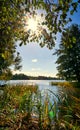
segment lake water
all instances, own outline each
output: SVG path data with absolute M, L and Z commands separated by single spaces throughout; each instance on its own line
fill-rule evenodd
M 10 81 L 7 81 L 7 84 L 23 84 L 23 85 L 26 85 L 27 84 L 27 85 L 38 85 L 40 91 L 41 90 L 41 91 L 46 90 L 48 89 L 54 91 L 55 93 L 57 93 L 58 87 L 57 86 L 52 86 L 50 85 L 50 82 L 54 81 L 54 82 L 57 82 L 58 80 L 55 81 L 55 80 L 10 80 Z M 60 81 L 59 82 L 60 82 Z
M 60 91 L 61 91 L 61 87 L 53 86 L 51 86 L 50 82 L 53 82 L 51 81 L 56 82 L 64 82 L 61 80 L 9 80 L 11 81 L 7 81 L 6 84 L 8 84 L 13 85 L 11 84 L 16 85 L 18 84 L 19 86 L 19 84 L 22 85 L 20 84 L 25 85 L 38 85 L 39 90 L 40 90 L 42 95 L 44 96 L 48 95 L 50 97 L 51 101 L 53 97 L 56 101 L 57 99 L 56 98 L 57 96 L 55 95 L 59 95 Z M 2 81 L 1 83 L 3 83 Z
M 59 94 L 60 90 L 58 90 L 62 88 L 61 87 L 53 86 L 51 86 L 50 82 L 54 81 L 52 82 L 59 82 L 57 81 L 61 82 L 63 81 L 57 80 L 9 80 L 11 81 L 7 81 L 6 83 L 12 85 L 13 84 L 14 85 L 18 85 L 16 84 L 20 85 L 18 84 L 22 85 L 20 84 L 25 85 L 38 85 L 38 87 L 40 91 L 41 96 L 41 100 L 44 105 L 45 101 L 49 103 L 48 104 L 49 109 L 53 109 L 52 108 L 54 105 L 57 112 L 57 118 L 58 116 L 58 111 L 59 111 L 57 106 L 59 99 Z M 36 104 L 36 99 L 35 102 Z M 38 94 L 39 96 L 39 93 Z
M 11 80 L 6 82 L 8 83 L 6 84 L 18 84 L 19 85 L 20 84 L 27 85 L 25 84 L 30 85 L 38 85 L 39 90 L 41 91 L 42 95 L 44 95 L 48 94 L 51 100 L 53 96 L 55 100 L 57 94 L 58 95 L 59 95 L 59 91 L 61 90 L 59 90 L 61 87 L 60 88 L 56 86 L 52 86 L 51 87 L 50 82 L 54 81 L 52 82 L 59 82 L 57 81 L 62 82 L 62 80 Z M 52 92 L 53 92 L 53 93 L 52 94 Z M 57 100 L 57 99 L 56 98 L 56 100 Z

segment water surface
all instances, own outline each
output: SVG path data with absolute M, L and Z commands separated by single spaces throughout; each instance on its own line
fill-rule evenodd
M 56 86 L 52 86 L 51 87 L 50 82 L 55 81 L 53 82 L 57 82 L 57 79 L 56 81 L 54 80 L 11 80 L 6 82 L 9 84 L 19 84 L 17 85 L 21 84 L 26 85 L 26 84 L 29 85 L 38 85 L 40 91 L 41 90 L 42 91 L 48 89 L 54 91 L 56 93 L 57 93 L 58 87 Z

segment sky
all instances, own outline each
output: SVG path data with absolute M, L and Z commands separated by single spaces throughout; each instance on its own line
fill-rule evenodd
M 50 50 L 46 47 L 41 48 L 39 44 L 37 43 L 33 43 L 33 42 L 26 45 L 21 46 L 23 47 L 18 47 L 17 50 L 19 51 L 22 58 L 22 63 L 21 61 L 22 67 L 21 71 L 15 71 L 18 73 L 23 73 L 27 75 L 36 76 L 53 76 L 53 77 L 55 76 L 57 72 L 56 67 L 57 65 L 55 64 L 57 57 L 52 55 L 54 51 L 54 49 L 52 50 Z
M 56 47 L 57 49 L 59 46 L 60 40 L 60 36 L 58 33 L 57 38 L 57 39 L 55 47 L 51 50 L 50 50 L 46 47 L 41 48 L 38 43 L 33 43 L 33 42 L 26 45 L 22 45 L 20 48 L 18 45 L 17 49 L 18 53 L 19 51 L 22 58 L 22 63 L 21 61 L 22 69 L 19 71 L 13 72 L 16 73 L 23 73 L 30 76 L 47 76 L 56 77 L 57 71 L 58 73 L 56 66 L 57 68 L 57 64 L 55 64 L 56 60 L 57 60 L 57 56 L 56 55 L 52 55 L 54 52 Z M 77 13 L 74 13 L 74 16 L 72 16 L 72 21 L 73 19 L 72 23 L 80 24 L 80 5 Z

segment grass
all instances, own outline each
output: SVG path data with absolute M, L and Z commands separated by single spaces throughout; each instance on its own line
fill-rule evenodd
M 58 120 L 57 125 L 59 127 L 62 129 L 67 130 L 80 130 L 80 83 L 74 82 L 51 82 L 51 85 L 54 86 L 54 85 L 59 87 L 59 94 L 61 98 L 59 99 L 61 99 L 59 103 L 59 116 L 60 120 Z
M 80 83 L 78 82 L 70 82 L 67 81 L 63 82 L 53 82 L 49 83 L 53 86 L 53 85 L 57 86 L 66 87 L 76 87 L 74 88 L 78 87 L 77 88 L 79 87 L 80 89 Z
M 14 86 L 14 85 L 12 86 L 7 86 L 3 88 L 3 94 L 1 95 L 0 106 L 0 130 L 10 130 L 21 129 L 19 130 L 37 129 L 43 130 L 44 129 L 50 129 L 50 121 L 48 113 L 49 113 L 48 105 L 49 105 L 49 99 L 47 94 L 43 100 L 43 97 L 40 91 L 39 91 L 37 86 L 28 85 L 30 86 L 19 85 Z M 52 115 L 53 113 L 54 109 L 53 111 L 52 109 Z M 53 117 L 54 116 L 50 117 L 53 118 Z M 46 102 L 47 100 L 48 102 Z
M 55 95 L 55 93 L 49 90 L 43 95 L 41 93 L 38 89 L 38 86 L 28 85 L 30 86 L 25 85 L 7 86 L 0 90 L 2 94 L 0 94 L 0 130 L 80 130 L 80 98 L 79 94 L 80 94 L 78 90 L 78 94 L 74 87 L 70 86 L 72 87 L 70 88 L 69 84 L 65 83 L 67 84 L 67 88 L 66 86 L 64 91 L 63 86 L 62 90 L 61 88 L 58 95 Z M 57 98 L 57 102 L 55 98 L 55 96 Z

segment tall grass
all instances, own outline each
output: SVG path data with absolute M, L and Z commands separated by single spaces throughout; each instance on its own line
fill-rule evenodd
M 8 86 L 4 87 L 3 92 L 4 92 L 2 96 L 1 94 L 0 105 L 0 130 L 12 130 L 11 127 L 14 130 L 18 129 L 21 130 L 28 130 L 32 129 L 39 130 L 79 130 L 80 128 L 80 96 L 78 95 L 77 97 L 76 93 L 72 87 L 70 91 L 69 90 L 70 88 L 68 87 L 64 89 L 64 87 L 60 89 L 58 95 L 56 95 L 53 91 L 49 90 L 46 90 L 45 93 L 42 93 L 42 92 L 38 90 L 38 86 L 31 86 L 33 85 L 28 86 L 20 85 L 15 86 Z M 77 92 L 79 93 L 79 91 Z
M 60 86 L 60 90 L 59 94 L 61 98 L 61 101 L 59 105 L 59 119 L 61 120 L 58 120 L 57 125 L 58 126 L 65 130 L 79 130 L 80 128 L 80 89 L 73 86 L 76 84 L 73 85 L 73 83 L 68 83 L 69 82 L 65 83 L 60 83 L 62 84 L 66 84 L 64 85 L 61 87 Z
M 77 88 L 75 87 L 80 88 L 80 83 L 78 82 L 70 82 L 66 81 L 64 82 L 53 82 L 49 83 L 53 86 L 55 85 L 56 86 L 67 87 L 71 87 L 69 88 L 73 87 Z
M 17 128 L 17 121 L 20 120 L 21 126 L 22 128 L 24 123 L 27 124 L 28 127 L 30 123 L 31 124 L 33 124 L 34 120 L 36 121 L 35 125 L 37 125 L 37 129 L 43 130 L 44 129 L 51 129 L 51 120 L 53 120 L 55 111 L 56 107 L 53 107 L 57 104 L 56 103 L 55 101 L 54 106 L 51 102 L 49 98 L 49 96 L 46 92 L 45 96 L 41 94 L 41 93 L 36 86 L 6 86 L 4 89 L 4 93 L 2 99 L 1 101 L 0 99 L 0 113 L 1 111 L 0 120 L 0 127 L 1 125 L 3 129 L 5 126 L 10 127 L 11 127 L 12 124 L 14 129 L 14 125 L 15 122 Z M 14 123 L 12 123 L 11 122 L 11 121 L 14 122 Z M 5 113 L 5 117 L 4 115 Z

